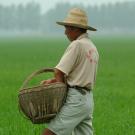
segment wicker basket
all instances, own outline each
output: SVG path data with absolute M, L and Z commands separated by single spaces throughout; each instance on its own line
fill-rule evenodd
M 42 73 L 47 72 L 54 72 L 54 69 L 41 69 L 43 70 L 39 70 L 30 75 L 25 81 L 19 92 L 19 96 L 18 94 L 19 100 L 19 109 L 24 113 L 27 118 L 31 120 L 34 124 L 46 123 L 48 122 L 55 117 L 57 113 L 60 109 L 66 97 L 67 89 L 67 88 L 66 84 L 62 83 L 59 82 L 46 85 L 40 85 L 35 87 L 29 88 L 25 87 L 27 86 L 29 81 L 35 76 Z

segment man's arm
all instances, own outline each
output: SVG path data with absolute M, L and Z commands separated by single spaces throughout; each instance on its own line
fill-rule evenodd
M 48 84 L 58 82 L 64 82 L 64 73 L 61 71 L 57 69 L 55 69 L 54 72 L 54 78 L 53 79 L 45 80 L 42 81 L 41 84 Z
M 60 70 L 55 68 L 55 70 L 54 75 L 57 82 L 64 82 L 64 76 L 65 74 L 61 71 Z

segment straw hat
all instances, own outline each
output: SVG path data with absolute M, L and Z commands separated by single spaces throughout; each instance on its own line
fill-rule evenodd
M 57 24 L 65 26 L 72 26 L 85 29 L 93 31 L 96 31 L 96 29 L 92 27 L 88 26 L 88 19 L 86 14 L 85 11 L 82 10 L 78 8 L 74 8 L 70 10 L 68 14 L 68 15 L 64 21 L 60 22 L 56 22 Z

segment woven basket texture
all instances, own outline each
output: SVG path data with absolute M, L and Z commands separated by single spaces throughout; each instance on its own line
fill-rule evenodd
M 28 88 L 24 88 L 24 87 L 20 90 L 18 95 L 19 101 L 19 110 L 23 113 L 26 118 L 32 121 L 32 123 L 37 124 L 46 123 L 50 122 L 50 120 L 54 118 L 59 111 L 63 104 L 66 98 L 67 90 L 67 86 L 65 83 L 57 82 L 56 83 L 52 83 L 47 85 L 41 85 L 33 87 Z M 30 79 L 34 76 L 35 76 L 35 72 L 33 75 L 28 78 L 24 84 L 27 84 Z M 39 72 L 36 72 L 36 74 L 38 73 L 39 75 Z M 42 71 L 44 71 L 43 69 Z
M 21 90 L 19 94 L 19 104 L 22 111 L 33 123 L 44 123 L 48 122 L 53 118 L 54 118 L 57 113 L 60 109 L 64 101 L 66 93 L 66 85 L 62 83 L 55 83 L 50 85 L 44 86 L 39 86 L 31 88 Z

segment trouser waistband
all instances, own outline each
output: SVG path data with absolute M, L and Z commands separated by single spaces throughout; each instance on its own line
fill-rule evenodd
M 89 92 L 92 90 L 86 87 L 74 86 L 72 86 L 68 85 L 69 88 L 73 88 L 79 91 L 81 94 L 85 95 L 87 93 L 83 90 L 85 90 Z

